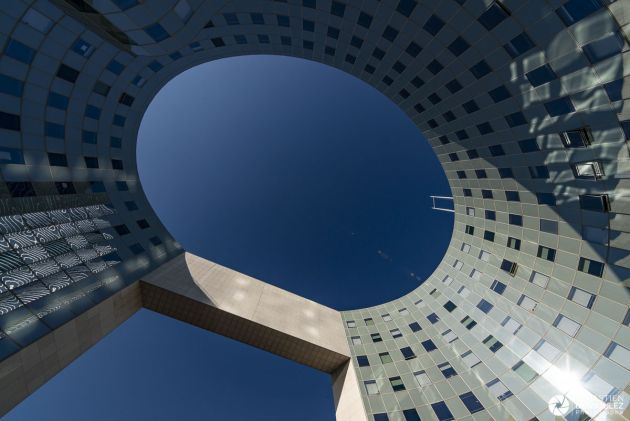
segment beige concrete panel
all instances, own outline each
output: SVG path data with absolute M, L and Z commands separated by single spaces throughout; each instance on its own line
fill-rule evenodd
M 336 417 L 337 421 L 368 421 L 364 408 L 357 376 L 351 360 L 340 367 L 332 374 L 333 390 Z
M 348 357 L 350 353 L 343 326 L 340 313 L 332 309 L 212 262 L 189 253 L 185 253 L 176 257 L 142 279 L 144 282 L 211 306 L 232 315 L 246 319 L 298 339 Z
M 140 288 L 137 281 L 131 285 L 119 291 L 112 296 L 11 356 L 0 363 L 0 416 L 4 415 L 101 339 L 141 308 Z

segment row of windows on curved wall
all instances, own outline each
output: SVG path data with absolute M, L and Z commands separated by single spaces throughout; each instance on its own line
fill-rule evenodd
M 399 362 L 415 360 L 418 350 L 425 355 L 437 351 L 438 347 L 428 334 L 423 336 L 423 328 L 416 318 L 418 312 L 401 306 L 396 313 L 382 312 L 378 321 L 373 316 L 361 320 L 362 329 L 356 320 L 345 320 L 351 342 L 360 351 L 354 354 L 355 361 L 364 379 L 375 375 L 379 376 L 362 382 L 367 396 L 399 392 L 410 389 L 422 389 L 435 383 L 458 375 L 456 369 L 447 361 L 441 361 L 446 356 L 443 352 L 436 360 L 436 369 L 413 370 L 413 366 L 401 366 Z M 587 390 L 596 395 L 616 396 L 622 392 L 590 370 L 582 379 Z M 625 369 L 630 368 L 630 351 L 615 341 L 610 341 L 602 354 Z M 510 363 L 510 370 L 530 385 L 540 374 L 523 360 Z M 587 309 L 592 308 L 596 299 L 595 295 L 576 287 L 571 287 L 567 299 Z M 560 312 L 553 322 L 553 326 L 571 337 L 575 337 L 580 328 L 580 324 Z M 431 325 L 444 329 L 440 336 L 449 350 L 459 338 L 454 331 L 439 325 L 440 317 L 435 311 L 425 315 Z M 494 355 L 504 347 L 502 340 L 509 342 L 504 333 L 482 334 L 480 341 Z M 542 338 L 532 349 L 551 364 L 562 351 Z M 509 398 L 513 393 L 496 377 L 485 384 L 498 402 Z M 467 370 L 472 370 L 483 361 L 470 349 L 462 353 L 460 348 L 458 362 L 462 362 Z M 512 316 L 506 316 L 499 325 L 512 335 L 517 335 L 523 326 Z M 483 325 L 470 316 L 471 312 L 465 309 L 460 314 L 460 322 L 469 332 Z M 491 318 L 494 307 L 489 296 L 479 300 L 475 307 L 483 314 Z M 483 410 L 483 405 L 475 398 L 469 398 L 469 392 L 458 395 L 461 400 L 470 399 L 471 406 L 463 402 L 471 413 Z M 529 282 L 545 289 L 550 277 L 541 273 L 533 272 Z M 517 304 L 529 312 L 534 311 L 537 302 L 522 294 Z M 495 293 L 502 296 L 509 287 L 496 279 L 489 288 Z M 384 353 L 382 348 L 362 347 L 367 336 L 371 343 L 389 342 Z M 442 306 L 445 311 L 452 314 L 459 307 L 447 297 Z M 413 304 L 419 309 L 426 309 L 426 300 L 419 299 Z M 435 288 L 428 293 L 433 299 L 439 299 L 442 293 Z M 630 310 L 626 310 L 622 325 L 630 326 Z M 463 297 L 469 297 L 470 291 L 463 286 L 457 292 Z M 483 261 L 490 261 L 489 253 L 482 250 L 479 257 Z M 444 286 L 452 285 L 453 279 L 448 274 L 443 281 Z M 470 278 L 480 280 L 479 271 L 473 270 Z M 464 243 L 461 249 L 467 253 L 471 246 Z M 447 405 L 443 401 L 430 405 L 435 410 L 435 405 Z M 453 419 L 446 414 L 444 418 L 437 412 L 439 419 Z M 381 414 L 374 419 L 385 419 L 386 414 Z M 501 265 L 502 270 L 509 271 L 503 261 Z M 374 352 L 376 348 L 376 353 L 365 355 L 361 351 Z M 457 262 L 456 269 L 461 269 L 461 262 Z M 381 332 L 388 332 L 388 339 Z M 488 357 L 480 354 L 485 362 Z M 356 335 L 358 329 L 364 335 Z M 367 368 L 376 366 L 373 372 Z M 499 340 L 495 335 L 505 339 Z
M 599 10 L 604 5 L 594 1 L 581 6 L 572 1 L 556 11 L 566 24 L 572 24 Z M 35 55 L 34 49 L 15 39 L 10 39 L 5 46 L 5 55 L 29 65 Z M 558 77 L 547 64 L 530 72 L 526 76 L 533 86 L 548 83 Z M 0 75 L 0 91 L 6 94 L 18 96 L 22 94 L 23 88 L 22 81 L 8 75 Z M 43 32 L 49 29 L 52 23 L 44 21 L 37 11 L 31 9 L 22 19 Z M 74 83 L 79 75 L 79 71 L 63 63 L 57 69 L 57 77 L 70 83 Z M 94 50 L 93 45 L 79 37 L 70 50 L 83 57 L 89 57 Z M 20 130 L 19 116 L 3 112 L 0 116 L 0 126 L 10 130 Z M 45 125 L 46 135 L 55 138 L 65 138 L 65 126 L 59 122 L 47 121 Z M 47 104 L 53 108 L 66 109 L 69 101 L 68 97 L 56 92 L 50 92 Z M 434 36 L 445 24 L 437 15 L 429 17 L 423 28 Z M 606 89 L 612 100 L 619 100 L 621 82 L 615 81 L 607 85 Z M 502 86 L 488 92 L 495 102 L 506 99 L 510 93 Z M 100 118 L 101 110 L 95 105 L 87 104 L 84 117 L 97 120 Z M 120 75 L 125 66 L 114 58 L 105 68 L 114 74 Z M 107 96 L 111 87 L 98 80 L 92 89 L 97 94 Z M 510 126 L 523 124 L 525 120 L 523 116 L 517 113 L 505 117 Z M 506 10 L 500 3 L 496 3 L 488 8 L 487 16 L 498 16 Z M 97 143 L 97 135 L 96 131 L 83 130 L 82 140 L 87 143 Z M 122 93 L 117 102 L 128 107 L 133 104 L 134 97 L 127 93 Z M 464 50 L 462 45 L 469 45 L 460 36 L 451 50 L 461 54 Z M 405 51 L 411 56 L 417 56 L 422 49 L 419 45 L 412 43 Z M 477 111 L 479 107 L 473 99 L 464 104 L 464 108 L 468 113 Z M 123 127 L 126 119 L 123 115 L 115 114 L 112 120 L 114 126 Z M 489 122 L 477 125 L 481 135 L 493 131 Z M 146 82 L 146 78 L 138 74 L 131 83 L 139 88 Z M 120 148 L 122 141 L 120 137 L 112 136 L 109 141 L 112 148 Z M 164 65 L 156 60 L 147 65 L 153 71 L 159 71 Z M 227 25 L 238 23 L 238 18 L 233 14 L 225 14 Z M 392 42 L 397 31 L 390 27 L 384 33 Z M 115 169 L 122 169 L 122 160 L 113 159 L 110 166 Z M 462 129 L 455 133 L 459 140 L 468 139 L 468 134 Z M 359 25 L 369 27 L 367 15 L 363 14 L 359 21 Z M 363 44 L 363 40 L 354 37 L 350 44 L 359 48 Z M 407 67 L 398 61 L 393 67 L 401 73 Z M 411 82 L 417 88 L 425 83 L 416 76 Z M 454 88 L 461 85 L 456 80 L 446 85 L 452 93 Z M 226 45 L 223 41 L 213 37 L 212 42 L 215 47 Z M 94 157 L 86 157 L 86 166 L 94 168 Z M 329 28 L 328 32 L 334 39 L 338 37 L 340 31 Z M 492 152 L 499 149 L 500 145 L 490 148 L 492 156 L 502 155 L 502 152 Z M 18 152 L 11 151 L 13 163 L 19 162 Z M 201 49 L 201 45 L 197 41 L 190 46 L 193 51 Z M 439 96 L 435 93 L 427 97 L 433 104 Z M 180 58 L 183 54 L 175 52 L 169 56 L 174 60 Z M 450 110 L 445 119 L 451 121 L 456 117 Z M 415 106 L 418 112 L 424 111 L 424 107 L 419 103 Z M 443 144 L 448 142 L 447 136 L 442 136 L 440 140 Z M 492 70 L 488 69 L 482 74 L 477 72 L 477 76 L 484 76 Z M 619 51 L 605 48 L 609 55 Z M 385 52 L 374 54 L 382 59 Z M 278 16 L 279 22 L 285 22 L 284 17 Z M 450 153 L 451 160 L 455 160 L 456 154 Z M 481 22 L 485 22 L 485 14 L 479 18 Z M 603 57 L 592 52 L 590 56 Z M 306 22 L 305 27 L 310 28 L 311 24 Z M 435 127 L 433 122 L 429 121 L 430 126 Z M 505 49 L 511 49 L 506 43 Z M 486 22 L 485 27 L 491 29 Z M 523 44 L 515 41 L 516 45 Z M 213 27 L 213 23 L 206 26 Z M 590 50 L 585 47 L 585 52 Z

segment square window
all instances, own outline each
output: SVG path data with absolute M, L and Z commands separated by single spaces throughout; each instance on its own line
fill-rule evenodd
M 426 22 L 423 28 L 426 31 L 430 34 L 434 36 L 436 36 L 439 31 L 443 28 L 445 24 L 444 21 L 437 16 L 436 15 L 432 15 Z
M 361 367 L 365 367 L 370 365 L 369 362 L 368 357 L 364 355 L 359 355 L 361 356 L 357 356 L 357 362 L 360 368 Z
M 481 411 L 485 408 L 483 406 L 480 402 L 472 392 L 468 392 L 459 396 L 462 401 L 471 414 Z
M 490 73 L 492 70 L 488 64 L 483 60 L 482 60 L 475 65 L 469 69 L 470 71 L 476 79 L 480 79 L 484 76 Z
M 385 39 L 391 42 L 395 42 L 394 41 L 398 35 L 399 31 L 392 27 L 388 25 L 385 29 L 382 35 Z
M 582 257 L 580 257 L 578 268 L 579 271 L 584 272 L 597 277 L 602 277 L 604 268 L 604 263 L 596 261 Z
M 412 349 L 409 347 L 404 347 L 400 349 L 400 350 L 405 360 L 416 358 L 416 356 Z
M 430 352 L 437 349 L 437 347 L 431 340 L 427 340 L 422 342 L 422 346 L 424 347 L 427 352 Z
M 557 78 L 556 74 L 549 64 L 546 64 L 526 73 L 525 77 L 526 76 L 532 86 L 535 87 L 545 84 Z
M 555 259 L 556 250 L 554 249 L 543 246 L 539 246 L 538 248 L 537 257 L 553 262 Z
M 489 302 L 484 299 L 481 299 L 479 303 L 477 304 L 477 308 L 479 309 L 486 314 L 490 312 L 493 307 L 493 305 Z
M 489 95 L 495 103 L 501 102 L 502 101 L 511 97 L 511 95 L 508 89 L 503 85 L 502 85 L 488 92 Z
M 592 308 L 594 302 L 596 297 L 595 295 L 576 287 L 572 287 L 568 295 L 568 299 L 586 308 Z
M 556 12 L 565 25 L 569 26 L 583 19 L 601 8 L 602 5 L 600 0 L 568 0 L 563 6 L 556 10 Z
M 559 314 L 552 325 L 570 336 L 574 338 L 581 326 L 580 324 L 573 320 L 561 314 Z
M 406 53 L 415 58 L 422 50 L 422 49 L 417 43 L 413 42 L 411 42 L 406 49 Z
M 396 11 L 403 15 L 407 17 L 409 17 L 415 8 L 417 4 L 418 3 L 414 0 L 400 0 L 398 5 L 396 9 Z
M 409 324 L 409 327 L 414 333 L 419 331 L 422 330 L 421 327 L 418 322 L 414 322 Z
M 582 47 L 584 53 L 591 63 L 595 64 L 611 57 L 622 53 L 624 46 L 624 40 L 622 34 L 615 32 L 603 38 L 590 43 Z
M 375 395 L 379 394 L 378 385 L 377 387 L 376 381 L 372 380 L 368 381 L 364 381 L 364 386 L 368 395 Z
M 470 48 L 470 44 L 464 39 L 461 36 L 457 38 L 448 46 L 449 51 L 455 56 L 457 57 L 462 54 L 467 50 Z
M 475 112 L 479 110 L 480 109 L 476 102 L 473 100 L 471 100 L 463 104 L 462 105 L 462 106 L 467 113 L 470 114 Z
M 409 409 L 403 410 L 403 416 L 405 417 L 405 421 L 421 421 L 420 417 L 417 412 L 417 410 L 412 408 L 413 409 Z
M 518 142 L 521 152 L 526 153 L 538 151 L 540 150 L 539 147 L 535 138 L 532 138 L 528 139 L 522 140 Z
M 576 111 L 569 97 L 564 97 L 558 99 L 547 102 L 543 104 L 549 115 L 553 117 L 565 114 Z
M 369 28 L 372 22 L 373 18 L 372 16 L 362 11 L 361 11 L 359 15 L 357 23 L 365 28 Z
M 486 30 L 490 31 L 506 19 L 509 15 L 509 11 L 499 2 L 495 0 L 490 6 L 478 19 L 478 21 Z
M 501 282 L 497 280 L 494 280 L 491 286 L 491 289 L 495 292 L 500 295 L 502 295 L 506 288 L 506 285 Z
M 402 391 L 406 389 L 402 380 L 399 376 L 394 377 L 390 378 L 389 379 L 392 389 L 396 392 L 397 391 Z
M 519 35 L 515 37 L 508 43 L 504 45 L 504 48 L 509 55 L 513 58 L 515 58 L 523 54 L 531 49 L 535 46 L 528 34 L 524 32 Z
M 579 196 L 580 206 L 583 210 L 586 210 L 600 212 L 610 212 L 610 203 L 608 195 L 604 194 L 585 194 Z

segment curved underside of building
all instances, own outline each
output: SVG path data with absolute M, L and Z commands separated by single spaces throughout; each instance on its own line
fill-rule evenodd
M 211 0 L 13 0 L 0 4 L 0 176 L 0 415 L 11 408 L 142 305 L 260 347 L 347 379 L 342 386 L 335 380 L 338 420 L 515 419 L 630 419 L 630 320 L 628 288 L 630 284 L 630 157 L 629 0 L 362 0 L 215 1 Z M 201 62 L 247 54 L 280 54 L 314 60 L 337 68 L 368 82 L 398 105 L 424 134 L 442 164 L 454 196 L 455 224 L 448 251 L 432 275 L 407 296 L 378 306 L 339 313 L 185 253 L 159 222 L 142 191 L 136 167 L 136 139 L 142 116 L 153 97 L 172 77 Z M 268 307 L 258 310 L 230 301 L 234 288 L 265 298 Z M 276 309 L 302 311 L 294 326 L 280 326 Z M 548 403 L 556 394 L 561 399 L 553 415 Z

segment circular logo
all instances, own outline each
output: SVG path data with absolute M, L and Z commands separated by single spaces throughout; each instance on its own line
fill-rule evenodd
M 549 410 L 553 415 L 557 416 L 561 416 L 566 414 L 569 410 L 570 402 L 565 396 L 561 395 L 556 395 L 549 400 L 548 405 Z

